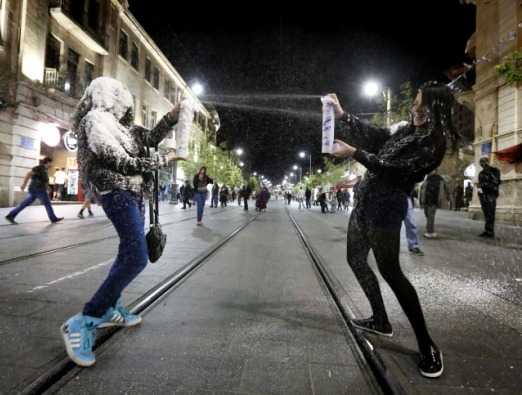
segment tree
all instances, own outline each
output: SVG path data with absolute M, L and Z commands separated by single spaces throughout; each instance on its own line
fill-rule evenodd
M 410 112 L 414 98 L 414 90 L 410 81 L 407 81 L 401 84 L 399 94 L 397 95 L 392 95 L 391 100 L 391 113 L 390 120 L 392 124 L 402 121 L 408 121 L 410 117 Z M 372 117 L 372 123 L 382 127 L 386 127 L 386 120 L 387 116 L 386 111 L 386 105 L 385 101 L 382 101 L 379 106 L 379 111 Z

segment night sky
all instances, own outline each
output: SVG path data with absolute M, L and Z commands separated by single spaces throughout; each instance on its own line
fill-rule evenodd
M 331 92 L 339 93 L 346 110 L 355 113 L 376 111 L 378 105 L 361 96 L 361 84 L 369 78 L 376 79 L 397 92 L 401 82 L 411 81 L 415 87 L 427 80 L 447 81 L 444 72 L 450 67 L 469 60 L 464 54 L 464 48 L 475 27 L 475 6 L 461 4 L 458 0 L 377 1 L 345 2 L 343 7 L 327 1 L 319 2 L 314 6 L 294 6 L 293 11 L 281 9 L 282 2 L 246 2 L 244 7 L 194 3 L 192 11 L 185 11 L 172 2 L 151 2 L 140 0 L 130 0 L 131 10 L 187 82 L 200 81 L 205 85 L 208 100 L 303 111 L 304 115 L 299 115 L 216 106 L 223 124 L 218 137 L 230 148 L 241 146 L 246 152 L 244 160 L 251 171 L 257 171 L 278 182 L 298 160 L 297 153 L 301 150 L 311 150 L 315 167 L 321 165 L 320 144 L 321 130 L 319 114 L 320 99 L 268 99 L 250 96 L 264 94 L 290 94 L 319 95 Z M 242 97 L 218 97 L 221 95 L 246 95 Z

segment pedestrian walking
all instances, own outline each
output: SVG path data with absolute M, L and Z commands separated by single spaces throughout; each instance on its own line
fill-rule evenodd
M 244 204 L 244 211 L 248 211 L 249 207 L 248 206 L 248 202 L 252 194 L 252 190 L 250 186 L 248 185 L 244 185 L 241 191 L 241 196 L 243 200 Z
M 304 188 L 300 187 L 299 188 L 296 195 L 298 203 L 298 209 L 301 210 L 304 206 L 305 208 L 304 202 L 304 198 L 305 198 L 303 189 Z
M 54 212 L 51 202 L 49 198 L 48 187 L 49 176 L 48 175 L 48 168 L 52 162 L 51 158 L 47 157 L 42 160 L 40 165 L 32 168 L 32 170 L 27 173 L 21 186 L 21 190 L 24 191 L 29 182 L 28 194 L 26 198 L 15 208 L 9 212 L 5 219 L 12 224 L 17 224 L 15 219 L 18 214 L 33 203 L 37 199 L 44 205 L 49 219 L 52 223 L 56 223 L 62 221 L 64 217 L 57 217 Z
M 73 129 L 78 138 L 78 161 L 81 172 L 89 183 L 93 185 L 102 205 L 103 209 L 114 226 L 120 239 L 117 256 L 107 277 L 93 296 L 85 305 L 82 312 L 75 315 L 66 321 L 60 329 L 68 356 L 78 365 L 84 367 L 92 366 L 96 360 L 92 349 L 95 343 L 95 329 L 112 326 L 127 327 L 138 325 L 143 319 L 138 315 L 132 314 L 125 309 L 120 299 L 123 291 L 145 267 L 148 261 L 148 253 L 144 230 L 144 216 L 143 193 L 150 188 L 146 176 L 161 166 L 166 166 L 169 160 L 176 159 L 175 154 L 148 156 L 146 145 L 153 147 L 160 143 L 170 132 L 177 121 L 179 109 L 178 105 L 162 119 L 151 132 L 143 127 L 132 125 L 133 115 L 133 96 L 119 81 L 105 77 L 100 77 L 91 82 L 79 102 L 73 118 Z
M 197 208 L 197 225 L 201 226 L 204 212 L 205 203 L 207 199 L 208 191 L 207 185 L 215 183 L 211 178 L 206 175 L 207 169 L 206 167 L 201 167 L 197 174 L 193 177 L 194 197 Z
M 479 163 L 483 170 L 479 173 L 478 186 L 478 194 L 485 221 L 485 231 L 479 236 L 486 238 L 494 238 L 495 234 L 494 226 L 495 227 L 496 202 L 499 195 L 499 187 L 501 183 L 501 175 L 499 169 L 489 165 L 489 161 L 488 158 L 482 157 Z
M 306 207 L 307 209 L 311 209 L 311 203 L 312 193 L 311 189 L 307 186 L 305 191 Z
M 194 196 L 194 191 L 188 180 L 185 180 L 184 184 L 180 189 L 180 195 L 183 205 L 182 209 L 186 209 L 187 203 L 190 209 L 192 206 L 192 200 Z
M 220 191 L 220 203 L 222 208 L 228 207 L 227 206 L 227 204 L 229 192 L 227 186 L 225 185 L 223 185 Z
M 84 201 L 82 207 L 79 212 L 77 216 L 81 219 L 85 219 L 84 214 L 85 209 L 89 210 L 88 211 L 89 217 L 94 217 L 94 213 L 92 211 L 92 205 L 95 201 L 95 197 L 92 188 L 89 184 L 87 180 L 83 180 L 82 182 L 82 186 L 84 193 Z
M 268 201 L 269 201 L 270 197 L 270 193 L 266 187 L 262 187 L 262 188 L 258 195 L 256 199 L 256 211 L 257 211 L 261 212 L 266 211 Z
M 286 198 L 287 200 L 287 204 L 290 205 L 292 200 L 292 196 L 293 197 L 291 192 L 287 192 Z
M 343 210 L 344 206 L 344 195 L 341 189 L 339 188 L 336 193 L 337 205 L 337 211 Z
M 67 175 L 65 171 L 65 168 L 59 169 L 61 168 L 56 168 L 53 176 L 54 180 L 54 184 L 55 194 L 54 200 L 61 200 L 61 201 L 65 200 L 65 186 L 67 179 Z
M 320 205 L 321 209 L 321 213 L 326 214 L 328 213 L 327 198 L 326 193 L 321 189 L 320 188 L 318 195 L 318 201 Z
M 437 238 L 438 236 L 435 230 L 435 217 L 437 209 L 441 207 L 444 199 L 449 200 L 449 193 L 444 179 L 438 174 L 435 168 L 427 177 L 421 187 L 420 198 L 421 205 L 423 206 L 427 222 L 426 227 L 426 231 L 423 235 L 427 238 Z
M 406 216 L 403 222 L 405 227 L 407 242 L 409 251 L 414 254 L 421 256 L 425 255 L 420 248 L 418 240 L 416 223 L 414 213 L 414 206 L 415 208 L 414 199 L 414 188 L 410 193 L 407 197 L 407 201 L 408 207 Z
M 472 200 L 473 194 L 473 187 L 471 183 L 472 182 L 469 182 L 466 187 L 465 190 L 465 207 L 468 208 Z
M 218 207 L 219 197 L 219 190 L 220 192 L 219 185 L 216 183 L 215 183 L 212 188 L 211 193 L 211 202 L 210 207 L 212 208 L 216 208 Z
M 439 166 L 445 154 L 447 138 L 457 138 L 451 122 L 451 111 L 454 97 L 446 86 L 430 83 L 421 87 L 412 107 L 412 122 L 399 128 L 396 133 L 362 122 L 355 116 L 345 113 L 335 95 L 330 95 L 340 127 L 339 134 L 353 146 L 339 140 L 335 141 L 334 156 L 344 158 L 353 158 L 368 169 L 359 187 L 357 202 L 350 219 L 347 241 L 347 254 L 348 262 L 370 302 L 373 314 L 370 318 L 353 320 L 353 325 L 362 330 L 390 337 L 394 332 L 387 315 L 378 281 L 367 261 L 369 250 L 373 251 L 379 270 L 399 301 L 415 332 L 420 353 L 418 368 L 424 377 L 437 378 L 444 372 L 442 354 L 429 334 L 416 290 L 401 270 L 399 258 L 400 248 L 400 230 L 407 213 L 407 197 L 417 182 L 421 181 L 424 176 Z
M 344 208 L 347 212 L 349 210 L 349 206 L 351 198 L 350 192 L 349 192 L 347 188 L 344 192 L 344 198 L 343 202 L 344 204 Z

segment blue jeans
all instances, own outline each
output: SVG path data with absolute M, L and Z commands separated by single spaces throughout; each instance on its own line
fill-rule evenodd
M 408 207 L 407 214 L 404 220 L 405 227 L 407 240 L 409 249 L 418 248 L 419 244 L 418 243 L 417 233 L 417 229 L 414 216 L 414 209 L 413 204 L 411 198 L 407 198 L 408 202 Z
M 197 218 L 198 222 L 202 220 L 205 204 L 207 197 L 207 193 L 205 192 L 196 192 L 194 198 L 196 202 L 197 208 Z
M 53 210 L 49 197 L 48 192 L 44 189 L 40 190 L 36 189 L 30 189 L 27 197 L 14 209 L 7 216 L 13 219 L 23 210 L 27 207 L 31 205 L 36 199 L 40 200 L 45 207 L 48 216 L 50 221 L 55 222 L 57 218 Z
M 91 299 L 84 307 L 83 314 L 95 317 L 100 317 L 111 307 L 115 306 L 123 291 L 138 275 L 146 267 L 148 260 L 148 253 L 144 229 L 144 210 L 143 201 L 141 197 L 131 192 L 116 190 L 108 194 L 102 196 L 101 201 L 104 211 L 113 224 L 120 239 L 118 253 L 107 277 Z

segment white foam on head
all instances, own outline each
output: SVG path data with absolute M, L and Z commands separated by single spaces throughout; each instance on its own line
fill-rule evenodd
M 99 77 L 92 81 L 84 93 L 84 97 L 90 98 L 92 105 L 92 110 L 99 110 L 103 112 L 109 112 L 118 120 L 122 119 L 129 109 L 133 109 L 134 105 L 133 98 L 129 91 L 121 82 L 109 77 Z

